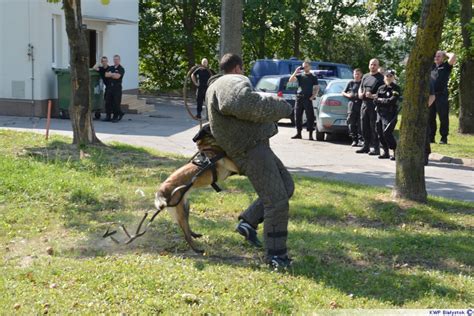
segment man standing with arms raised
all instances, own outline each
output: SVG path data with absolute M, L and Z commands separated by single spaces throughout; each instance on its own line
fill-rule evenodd
M 316 99 L 319 91 L 319 83 L 317 77 L 310 72 L 311 68 L 311 64 L 306 60 L 301 67 L 298 67 L 289 79 L 289 82 L 293 82 L 298 81 L 298 88 L 295 105 L 295 118 L 297 133 L 292 139 L 300 139 L 302 138 L 301 134 L 303 122 L 302 123 L 303 112 L 306 112 L 307 124 L 307 130 L 309 133 L 309 140 L 313 140 L 312 134 L 314 130 L 315 120 L 315 116 L 312 101 Z
M 294 190 L 294 184 L 290 174 L 279 159 L 270 148 L 269 139 L 278 132 L 276 122 L 288 116 L 292 111 L 291 106 L 281 98 L 261 96 L 253 90 L 250 80 L 242 74 L 242 60 L 237 54 L 225 54 L 220 61 L 220 68 L 224 74 L 212 77 L 209 81 L 209 85 L 206 95 L 210 127 L 213 135 L 218 143 L 239 168 L 240 173 L 246 175 L 259 197 L 239 217 L 240 221 L 236 230 L 255 246 L 260 246 L 256 231 L 259 224 L 263 221 L 266 256 L 266 262 L 273 268 L 286 268 L 290 266 L 291 260 L 288 255 L 286 243 L 288 234 L 289 200 Z
M 375 109 L 375 105 L 373 101 L 376 96 L 376 93 L 380 86 L 384 85 L 384 76 L 378 71 L 379 67 L 379 61 L 376 59 L 371 59 L 369 63 L 369 72 L 363 76 L 359 90 L 359 98 L 362 99 L 361 116 L 361 121 L 362 135 L 364 140 L 364 144 L 362 148 L 356 151 L 356 153 L 367 153 L 376 156 L 380 155 L 380 149 L 378 137 L 376 130 L 376 121 L 377 115 Z M 373 149 L 369 150 L 372 145 Z
M 436 118 L 437 112 L 440 120 L 440 129 L 439 129 L 441 136 L 440 144 L 447 144 L 448 140 L 447 139 L 449 131 L 449 118 L 448 83 L 453 66 L 456 61 L 456 56 L 452 53 L 446 53 L 443 51 L 438 51 L 435 55 L 431 73 L 431 81 L 434 88 L 435 97 L 435 101 L 430 107 L 429 123 L 430 127 L 430 142 L 434 143 L 437 129 Z

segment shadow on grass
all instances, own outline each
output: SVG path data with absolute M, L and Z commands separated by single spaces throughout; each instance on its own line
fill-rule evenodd
M 36 161 L 55 164 L 67 164 L 68 167 L 84 171 L 86 171 L 83 164 L 87 163 L 88 170 L 95 173 L 110 170 L 117 170 L 125 166 L 129 166 L 139 168 L 151 168 L 162 167 L 175 168 L 188 161 L 183 158 L 176 158 L 162 157 L 151 154 L 148 150 L 124 144 L 115 144 L 104 146 L 89 146 L 81 152 L 75 145 L 63 141 L 55 140 L 48 143 L 46 147 L 25 148 L 20 155 L 34 158 Z

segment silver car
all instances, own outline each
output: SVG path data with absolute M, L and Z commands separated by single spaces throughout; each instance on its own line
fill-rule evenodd
M 263 96 L 276 96 L 284 98 L 294 109 L 294 105 L 295 107 L 296 94 L 298 87 L 298 82 L 288 82 L 291 75 L 277 75 L 265 76 L 260 79 L 255 88 L 256 92 Z M 313 102 L 313 106 L 314 108 L 316 103 L 319 99 L 328 84 L 334 78 L 318 78 L 320 89 L 319 96 Z M 295 125 L 294 116 L 294 112 L 287 118 L 291 120 L 291 125 L 294 126 Z M 304 112 L 303 121 L 304 125 L 306 121 L 306 116 Z
M 337 79 L 329 82 L 322 96 L 316 100 L 313 104 L 315 110 L 316 122 L 315 133 L 316 131 L 316 140 L 323 141 L 326 134 L 348 134 L 347 118 L 348 104 L 349 100 L 341 94 L 350 80 L 346 79 Z

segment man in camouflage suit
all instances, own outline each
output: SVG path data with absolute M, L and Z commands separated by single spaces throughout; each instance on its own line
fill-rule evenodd
M 286 245 L 289 207 L 289 199 L 292 195 L 294 190 L 294 184 L 291 176 L 277 156 L 272 152 L 268 140 L 278 132 L 276 122 L 282 118 L 288 117 L 292 111 L 291 105 L 279 98 L 269 97 L 263 97 L 254 91 L 248 78 L 242 75 L 242 61 L 239 56 L 232 54 L 226 54 L 221 58 L 220 67 L 224 74 L 210 78 L 206 96 L 210 126 L 213 135 L 218 143 L 239 168 L 240 172 L 248 177 L 256 192 L 259 197 L 239 217 L 240 221 L 236 230 L 255 246 L 260 246 L 256 231 L 259 223 L 264 222 L 264 237 L 267 263 L 274 268 L 287 268 L 291 262 L 288 256 Z

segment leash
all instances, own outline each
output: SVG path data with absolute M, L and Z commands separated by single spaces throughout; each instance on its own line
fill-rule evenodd
M 217 184 L 217 177 L 216 162 L 225 157 L 225 153 L 223 152 L 218 153 L 217 155 L 210 159 L 204 154 L 198 151 L 191 159 L 190 162 L 191 162 L 200 168 L 188 184 L 175 188 L 172 192 L 170 198 L 167 202 L 171 201 L 174 196 L 179 193 L 181 194 L 177 202 L 169 205 L 167 203 L 167 207 L 174 207 L 179 204 L 197 179 L 206 171 L 210 169 L 212 170 L 213 181 L 211 185 L 217 193 L 218 192 L 222 191 Z M 152 215 L 142 231 L 142 227 L 151 212 L 146 211 L 133 235 L 129 233 L 124 224 L 115 222 L 110 225 L 102 237 L 107 238 L 108 237 L 117 244 L 129 244 L 146 233 L 156 217 L 164 209 L 157 209 Z M 111 230 L 111 227 L 118 224 L 119 226 L 128 238 L 128 239 L 121 242 L 113 236 L 117 234 L 118 230 Z M 195 161 L 200 157 L 206 157 L 199 163 Z

